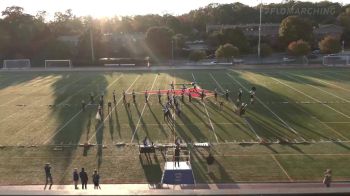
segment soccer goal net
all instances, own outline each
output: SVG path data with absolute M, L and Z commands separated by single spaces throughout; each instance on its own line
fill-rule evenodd
M 71 68 L 72 66 L 71 60 L 45 60 L 45 68 Z
M 323 59 L 323 65 L 330 66 L 341 65 L 345 66 L 346 65 L 350 65 L 350 56 L 324 56 Z
M 13 59 L 9 60 L 4 60 L 3 63 L 3 68 L 6 69 L 21 69 L 30 68 L 31 66 L 31 64 L 30 59 Z

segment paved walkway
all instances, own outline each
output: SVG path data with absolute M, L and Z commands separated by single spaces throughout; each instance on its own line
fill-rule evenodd
M 93 190 L 93 184 L 88 184 L 88 190 L 74 190 L 73 185 L 53 185 L 52 190 L 43 191 L 43 185 L 10 186 L 0 186 L 0 195 L 195 195 L 230 195 L 235 194 L 244 195 L 261 194 L 259 195 L 267 194 L 271 195 L 272 194 L 278 195 L 285 194 L 293 195 L 294 194 L 314 194 L 318 195 L 323 194 L 339 194 L 350 195 L 350 183 L 342 183 L 333 183 L 331 187 L 327 189 L 322 183 L 249 183 L 227 184 L 199 184 L 195 187 L 187 186 L 168 186 L 166 185 L 162 188 L 156 188 L 155 186 L 147 184 L 105 184 L 101 185 L 102 190 Z

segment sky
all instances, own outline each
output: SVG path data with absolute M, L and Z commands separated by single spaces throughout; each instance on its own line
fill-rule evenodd
M 0 0 L 0 11 L 3 11 L 7 7 L 15 5 L 23 7 L 26 13 L 34 15 L 41 10 L 46 10 L 48 14 L 47 18 L 52 19 L 54 13 L 58 11 L 63 12 L 68 9 L 72 9 L 73 13 L 78 16 L 83 16 L 90 15 L 97 18 L 106 17 L 117 16 L 153 14 L 167 14 L 178 15 L 189 12 L 191 10 L 206 6 L 211 3 L 218 3 L 223 4 L 227 3 L 240 2 L 252 6 L 259 4 L 260 0 Z M 263 3 L 279 3 L 283 0 L 263 0 Z M 349 4 L 350 0 L 329 0 L 331 1 L 345 4 Z M 308 0 L 314 2 L 321 1 L 319 0 Z

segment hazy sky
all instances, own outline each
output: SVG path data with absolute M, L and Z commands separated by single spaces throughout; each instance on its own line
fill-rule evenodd
M 26 13 L 34 14 L 40 10 L 45 10 L 49 13 L 48 17 L 52 18 L 55 11 L 64 11 L 67 9 L 72 9 L 74 14 L 78 16 L 85 15 L 90 15 L 94 17 L 115 16 L 145 14 L 153 13 L 156 14 L 163 14 L 167 13 L 175 15 L 182 14 L 194 9 L 208 5 L 210 3 L 227 3 L 240 2 L 252 6 L 258 4 L 261 0 L 183 0 L 0 0 L 0 11 L 3 11 L 7 6 L 17 5 L 23 7 Z M 264 3 L 278 3 L 283 0 L 263 0 Z M 330 0 L 332 1 L 346 4 L 350 3 L 350 0 Z M 317 0 L 310 0 L 313 2 L 317 2 Z

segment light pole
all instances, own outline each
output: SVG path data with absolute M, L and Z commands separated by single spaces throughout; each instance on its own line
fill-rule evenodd
M 258 46 L 258 56 L 260 60 L 261 54 L 261 34 L 262 18 L 262 0 L 261 0 L 260 5 L 260 12 L 259 16 L 260 14 L 259 27 L 259 31 Z

